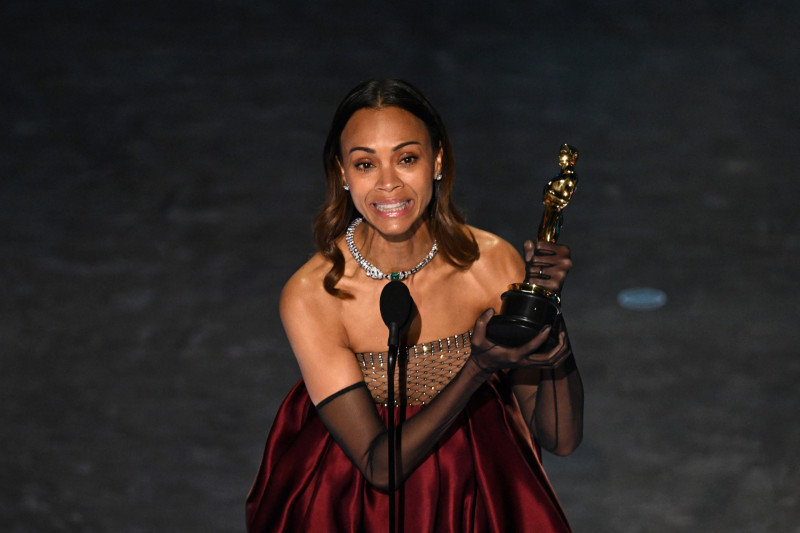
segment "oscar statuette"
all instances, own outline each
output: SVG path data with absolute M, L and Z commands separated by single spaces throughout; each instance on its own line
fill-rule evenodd
M 561 312 L 561 301 L 558 293 L 533 283 L 524 282 L 509 285 L 508 290 L 502 294 L 502 304 L 500 313 L 492 317 L 487 326 L 487 337 L 496 344 L 513 347 L 521 346 L 538 334 L 544 326 L 552 324 Z M 578 177 L 574 169 L 578 156 L 577 149 L 564 143 L 560 148 L 559 161 L 562 171 L 545 185 L 543 195 L 544 211 L 538 231 L 538 240 L 553 243 L 557 242 L 563 220 L 562 211 L 571 199 L 577 185 Z M 555 344 L 552 336 L 547 343 Z

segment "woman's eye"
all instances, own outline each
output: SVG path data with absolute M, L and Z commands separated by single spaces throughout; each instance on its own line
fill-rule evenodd
M 372 168 L 373 165 L 369 162 L 359 162 L 354 165 L 354 167 L 358 170 L 363 172 L 371 168 Z
M 413 155 L 403 157 L 400 161 L 400 163 L 407 166 L 410 165 L 414 164 L 418 159 L 418 157 Z

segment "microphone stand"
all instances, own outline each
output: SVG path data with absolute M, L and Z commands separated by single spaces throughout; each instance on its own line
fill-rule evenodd
M 388 371 L 387 375 L 388 379 L 387 388 L 388 403 L 387 407 L 389 444 L 388 448 L 389 486 L 389 532 L 394 533 L 396 528 L 396 503 L 395 499 L 396 479 L 396 442 L 394 412 L 395 407 L 394 400 L 394 379 L 396 362 L 399 350 L 399 329 L 396 323 L 392 322 L 390 325 L 389 343 L 387 355 L 388 363 Z
M 382 318 L 389 330 L 387 358 L 387 391 L 388 401 L 387 405 L 388 427 L 389 511 L 389 533 L 394 533 L 396 529 L 396 472 L 397 468 L 396 449 L 397 445 L 395 421 L 395 400 L 394 381 L 396 362 L 398 355 L 401 335 L 409 329 L 412 319 L 414 305 L 407 286 L 398 280 L 392 280 L 382 290 L 380 298 L 380 309 Z

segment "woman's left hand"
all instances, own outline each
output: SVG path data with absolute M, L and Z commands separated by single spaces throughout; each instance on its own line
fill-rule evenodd
M 540 241 L 535 244 L 529 240 L 523 244 L 526 267 L 526 277 L 525 282 L 541 286 L 556 293 L 560 292 L 567 274 L 572 266 L 569 247 L 544 241 Z

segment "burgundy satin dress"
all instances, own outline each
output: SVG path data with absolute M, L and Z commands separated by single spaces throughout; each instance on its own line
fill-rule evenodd
M 502 376 L 499 374 L 475 393 L 465 409 L 419 467 L 408 478 L 396 493 L 399 532 L 412 533 L 517 532 L 570 532 L 569 525 L 541 465 L 538 446 L 531 442 L 515 400 Z M 246 503 L 247 532 L 252 533 L 281 532 L 375 532 L 388 530 L 389 496 L 369 485 L 326 430 L 301 381 L 292 390 L 278 411 L 268 438 L 262 463 Z M 412 416 L 425 406 L 410 405 L 395 409 L 396 422 Z M 388 408 L 375 404 L 385 423 Z

